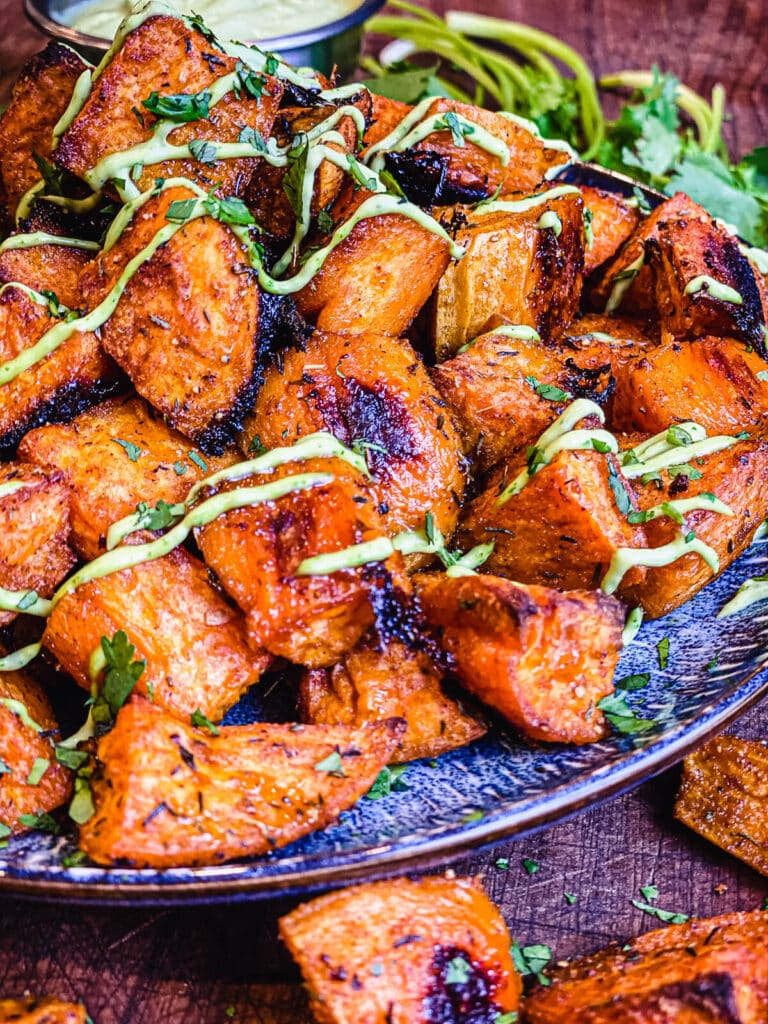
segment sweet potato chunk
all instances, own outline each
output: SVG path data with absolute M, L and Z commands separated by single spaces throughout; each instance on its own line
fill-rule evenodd
M 632 205 L 616 193 L 589 186 L 580 186 L 586 210 L 591 214 L 592 245 L 586 247 L 584 257 L 584 274 L 588 275 L 614 256 L 637 227 L 642 217 L 636 205 Z
M 49 355 L 0 387 L 0 453 L 9 455 L 28 430 L 43 423 L 65 420 L 105 397 L 115 385 L 116 368 L 104 352 L 94 334 L 75 332 Z M 19 289 L 9 288 L 0 297 L 0 362 L 9 361 L 33 345 L 49 330 L 61 322 Z
M 79 309 L 81 302 L 79 281 L 82 271 L 93 255 L 90 251 L 60 245 L 50 244 L 21 249 L 10 249 L 0 254 L 0 286 L 12 282 L 19 282 L 39 292 L 53 292 L 59 302 L 71 309 Z M 57 233 L 49 229 L 54 225 L 45 224 L 44 229 L 50 233 Z
M 317 274 L 296 296 L 297 310 L 321 330 L 331 333 L 358 335 L 365 333 L 386 334 L 396 337 L 403 335 L 415 316 L 427 301 L 450 260 L 449 246 L 446 241 L 408 217 L 395 213 L 366 218 L 358 223 L 347 238 L 328 255 Z M 350 187 L 343 189 L 339 200 L 329 212 L 335 223 L 348 219 L 371 194 L 362 188 L 353 196 Z
M 225 513 L 201 529 L 197 538 L 205 561 L 246 614 L 249 641 L 258 648 L 264 647 L 273 654 L 310 667 L 330 666 L 352 648 L 374 619 L 364 569 L 346 569 L 327 575 L 297 577 L 294 572 L 305 558 L 335 551 L 385 535 L 372 493 L 354 468 L 340 459 L 315 459 L 280 467 L 268 480 L 294 475 L 320 473 L 332 476 L 331 482 L 289 494 L 277 500 Z M 255 477 L 251 484 L 265 483 L 264 478 Z
M 54 810 L 68 799 L 71 789 L 70 772 L 58 763 L 55 757 L 52 737 L 57 734 L 58 726 L 45 694 L 36 682 L 21 672 L 1 672 L 0 677 L 0 809 L 0 831 L 5 837 L 9 828 L 13 834 L 27 831 L 29 827 L 20 821 L 21 816 L 34 816 Z M 24 721 L 24 708 L 31 724 Z
M 194 94 L 209 90 L 216 80 L 234 71 L 238 62 L 220 52 L 199 32 L 187 25 L 181 18 L 163 15 L 150 17 L 130 33 L 93 88 L 83 108 L 64 135 L 54 153 L 55 161 L 80 178 L 111 154 L 123 152 L 149 139 L 157 117 L 142 105 L 154 91 L 161 95 Z M 259 99 L 252 98 L 250 90 L 240 88 L 240 98 L 232 91 L 210 109 L 210 116 L 180 125 L 169 135 L 169 143 L 180 146 L 196 138 L 215 143 L 236 143 L 243 126 L 249 126 L 268 138 L 282 95 L 282 84 L 274 77 L 256 75 L 254 79 L 264 81 Z M 184 177 L 197 181 L 207 189 L 216 188 L 221 195 L 241 194 L 259 160 L 248 157 L 204 164 L 193 159 L 169 160 L 144 166 L 134 181 L 140 190 L 149 189 L 157 178 Z
M 209 216 L 189 222 L 134 273 L 115 311 L 100 330 L 103 346 L 129 376 L 137 391 L 165 416 L 168 422 L 212 454 L 219 454 L 233 438 L 253 394 L 259 314 L 259 292 L 253 281 L 242 271 L 243 249 L 228 227 Z M 100 254 L 82 277 L 84 296 L 93 307 L 113 288 L 129 261 L 149 245 L 159 230 L 168 224 L 165 215 L 172 202 L 191 198 L 186 188 L 172 188 L 150 199 L 138 212 L 111 251 Z
M 457 232 L 456 242 L 467 247 L 467 253 L 459 262 L 450 265 L 440 280 L 433 301 L 433 331 L 435 352 L 439 363 L 455 354 L 460 347 L 480 334 L 491 317 L 498 314 L 511 322 L 533 326 L 545 339 L 571 322 L 577 311 L 581 293 L 584 244 L 583 202 L 579 194 L 567 194 L 540 203 L 524 213 L 472 213 L 470 225 Z M 559 235 L 551 228 L 539 228 L 539 220 L 548 211 L 558 216 L 561 226 Z
M 703 494 L 714 494 L 734 511 L 733 517 L 706 510 L 686 513 L 684 532 L 693 530 L 699 539 L 714 549 L 719 559 L 721 573 L 747 549 L 768 508 L 768 445 L 764 442 L 742 442 L 729 449 L 695 460 L 694 468 L 702 475 L 696 480 L 683 475 L 672 478 L 664 472 L 661 486 L 634 482 L 639 506 L 646 509 L 676 497 L 684 499 Z M 682 605 L 714 578 L 711 568 L 696 553 L 689 553 L 669 565 L 647 569 L 644 578 L 623 588 L 621 593 L 630 603 L 641 604 L 649 617 L 659 617 Z M 682 528 L 671 519 L 662 516 L 643 525 L 648 547 L 653 548 L 674 541 Z M 685 449 L 681 447 L 681 463 L 685 458 Z
M 649 932 L 620 947 L 614 947 L 548 972 L 552 986 L 538 988 L 525 1000 L 526 1020 L 533 1024 L 645 1024 L 762 1024 L 768 1014 L 768 916 L 762 911 L 695 920 Z
M 489 479 L 489 486 L 468 508 L 457 539 L 458 547 L 465 549 L 475 544 L 494 541 L 494 551 L 484 566 L 485 570 L 528 584 L 541 584 L 567 590 L 590 589 L 598 586 L 617 548 L 646 546 L 642 529 L 629 523 L 619 511 L 609 481 L 608 459 L 600 453 L 582 450 L 560 452 L 534 475 L 521 492 L 500 505 L 496 502 L 504 488 L 524 467 L 524 463 L 499 466 Z M 643 579 L 644 569 L 633 569 L 626 575 L 624 587 Z M 632 496 L 632 487 L 625 482 L 628 495 Z
M 765 743 L 745 740 L 732 736 L 718 736 L 685 758 L 681 783 L 674 811 L 675 817 L 702 836 L 763 874 L 768 876 L 768 818 L 766 814 L 766 801 L 768 794 L 768 748 Z
M 500 913 L 475 880 L 434 877 L 413 881 L 403 878 L 359 885 L 313 899 L 279 920 L 281 937 L 298 963 L 310 995 L 311 1009 L 318 1024 L 427 1024 L 431 1021 L 492 1021 L 506 1012 L 516 1012 L 522 987 L 509 955 L 510 938 Z M 450 963 L 467 977 L 459 982 L 447 976 Z
M 88 1024 L 89 1018 L 84 1005 L 64 1002 L 52 997 L 23 996 L 19 998 L 0 999 L 0 1024 Z
M 59 601 L 47 622 L 42 642 L 82 687 L 90 689 L 89 658 L 103 636 L 111 639 L 117 630 L 124 630 L 136 648 L 136 657 L 146 659 L 147 665 L 137 684 L 137 693 L 152 694 L 157 705 L 187 719 L 198 707 L 209 719 L 217 721 L 261 675 L 271 660 L 265 653 L 251 650 L 246 642 L 242 613 L 228 604 L 210 583 L 204 564 L 181 548 L 167 556 L 84 584 Z
M 439 391 L 457 414 L 466 451 L 475 457 L 481 469 L 485 470 L 533 442 L 558 417 L 572 397 L 588 397 L 597 402 L 605 402 L 612 390 L 614 380 L 611 370 L 613 351 L 611 346 L 598 342 L 583 347 L 577 344 L 556 348 L 490 333 L 481 336 L 466 351 L 435 367 L 431 372 Z
M 105 552 L 106 531 L 112 523 L 134 512 L 141 501 L 153 507 L 161 500 L 169 504 L 183 501 L 194 484 L 205 475 L 203 464 L 211 474 L 236 460 L 232 454 L 204 460 L 188 440 L 170 428 L 136 396 L 111 400 L 81 415 L 68 425 L 42 427 L 27 434 L 20 445 L 20 457 L 42 466 L 53 466 L 63 474 L 69 484 L 71 495 L 72 544 L 83 558 L 90 560 Z M 142 532 L 127 537 L 128 544 L 151 539 L 151 535 Z M 135 460 L 129 457 L 125 445 L 136 445 L 140 452 Z
M 370 487 L 389 532 L 423 528 L 425 513 L 430 510 L 437 526 L 448 537 L 455 529 L 464 488 L 460 439 L 449 413 L 419 359 L 407 341 L 365 334 L 355 338 L 318 332 L 311 337 L 304 350 L 282 353 L 279 364 L 267 371 L 252 414 L 246 422 L 242 445 L 246 452 L 256 437 L 267 449 L 290 443 L 317 430 L 328 430 L 344 443 L 367 442 L 366 457 L 373 480 Z
M 45 597 L 50 597 L 58 584 L 73 566 L 76 557 L 69 546 L 69 492 L 64 474 L 53 469 L 45 470 L 21 463 L 5 463 L 0 468 L 0 586 L 12 591 L 32 590 Z M 16 615 L 11 612 L 0 612 L 0 625 L 9 623 Z
M 440 685 L 441 676 L 424 652 L 409 650 L 405 644 L 394 642 L 380 645 L 370 640 L 359 645 L 332 669 L 317 669 L 306 672 L 301 682 L 300 701 L 302 720 L 313 724 L 358 725 L 391 717 L 403 718 L 408 724 L 401 746 L 393 760 L 399 762 L 438 756 L 447 751 L 463 746 L 484 734 L 485 726 L 465 712 L 461 705 L 444 694 Z
M 215 864 L 238 857 L 265 854 L 329 824 L 366 793 L 396 748 L 405 725 L 397 719 L 357 728 L 262 724 L 222 727 L 217 735 L 185 724 L 151 703 L 135 698 L 119 712 L 114 728 L 98 743 L 97 756 L 104 769 L 93 777 L 93 791 L 96 813 L 80 831 L 80 846 L 97 864 L 157 867 Z
M 766 363 L 756 352 L 747 350 L 743 343 L 729 339 L 709 337 L 695 342 L 668 342 L 631 360 L 617 371 L 617 384 L 612 410 L 612 425 L 619 430 L 638 430 L 656 434 L 673 422 L 691 420 L 704 426 L 710 434 L 725 433 L 735 434 L 744 429 L 765 432 L 768 412 L 768 382 L 759 375 L 765 373 Z
M 596 707 L 598 701 L 613 691 L 613 677 L 620 650 L 626 611 L 621 603 L 598 592 L 573 591 L 565 593 L 538 586 L 523 586 L 499 577 L 480 575 L 453 578 L 440 574 L 421 574 L 415 577 L 416 591 L 430 625 L 437 628 L 439 640 L 452 659 L 458 677 L 466 687 L 530 738 L 552 742 L 585 743 L 604 737 L 608 732 L 603 714 Z
M 41 177 L 33 156 L 50 160 L 52 145 L 52 130 L 68 105 L 76 81 L 86 67 L 85 62 L 70 48 L 57 42 L 50 42 L 42 52 L 34 56 L 24 67 L 14 87 L 11 101 L 0 119 L 0 193 L 5 193 L 9 218 L 13 216 L 20 199 Z

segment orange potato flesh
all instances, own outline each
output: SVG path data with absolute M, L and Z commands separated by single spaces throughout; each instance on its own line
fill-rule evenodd
M 169 504 L 182 502 L 193 485 L 203 477 L 233 463 L 234 455 L 204 459 L 186 438 L 174 431 L 140 399 L 133 397 L 112 399 L 82 414 L 68 425 L 42 427 L 27 433 L 20 447 L 20 457 L 42 466 L 53 466 L 63 474 L 69 484 L 71 495 L 72 544 L 83 558 L 90 560 L 105 552 L 106 532 L 111 524 L 135 511 L 140 501 L 154 507 L 161 500 Z M 116 439 L 139 447 L 140 453 L 134 461 Z M 127 543 L 139 543 L 152 537 L 143 531 L 127 538 Z
M 348 446 L 357 440 L 370 443 L 365 455 L 372 475 L 371 489 L 389 533 L 424 528 L 425 512 L 430 511 L 438 528 L 448 537 L 455 529 L 465 485 L 460 440 L 452 419 L 421 362 L 407 341 L 367 334 L 356 338 L 315 332 L 302 351 L 287 351 L 279 363 L 266 372 L 264 385 L 257 396 L 253 414 L 247 419 L 241 447 L 247 452 L 255 437 L 267 448 L 288 444 L 314 431 L 327 430 Z
M 585 208 L 591 211 L 593 244 L 585 249 L 584 260 L 584 272 L 587 276 L 615 255 L 640 223 L 641 215 L 637 206 L 631 206 L 621 195 L 590 186 L 580 186 Z
M 304 904 L 280 920 L 280 935 L 299 965 L 310 995 L 311 1009 L 318 1024 L 423 1024 L 427 1021 L 489 1020 L 517 1010 L 522 986 L 509 954 L 510 938 L 501 915 L 475 880 L 434 878 L 412 881 L 405 879 L 368 883 L 325 895 Z M 467 981 L 460 984 L 445 979 L 448 963 L 459 958 L 467 967 Z
M 20 998 L 0 999 L 0 1024 L 88 1024 L 89 1018 L 84 1005 L 64 1002 L 52 997 L 25 996 Z
M 768 914 L 757 911 L 750 913 L 737 913 L 668 926 L 645 934 L 620 947 L 616 946 L 548 972 L 550 987 L 538 987 L 525 1001 L 528 1024 L 672 1024 L 725 1024 L 726 1020 L 745 1024 L 762 1024 L 768 1017 Z
M 522 586 L 498 577 L 483 575 L 450 578 L 441 573 L 415 576 L 416 591 L 429 623 L 438 630 L 439 641 L 451 658 L 459 679 L 473 694 L 498 711 L 529 738 L 551 742 L 586 743 L 604 737 L 608 732 L 603 714 L 595 705 L 613 691 L 613 677 L 622 643 L 625 609 L 621 603 L 598 592 L 574 591 L 564 593 L 539 586 Z
M 192 727 L 145 700 L 134 699 L 120 710 L 114 728 L 98 742 L 97 757 L 103 768 L 94 775 L 92 789 L 97 813 L 80 829 L 79 845 L 97 864 L 157 867 L 216 864 L 238 857 L 265 854 L 329 824 L 367 792 L 397 746 L 404 727 L 398 719 L 358 728 L 263 724 L 222 727 L 217 735 Z
M 363 642 L 331 669 L 318 669 L 305 672 L 300 689 L 301 720 L 313 724 L 335 724 L 358 725 L 391 717 L 403 718 L 408 724 L 402 743 L 393 760 L 398 763 L 423 758 L 434 758 L 445 752 L 465 745 L 485 733 L 485 726 L 465 712 L 461 705 L 444 694 L 440 685 L 441 676 L 424 653 L 410 650 L 404 644 L 392 642 L 382 646 Z
M 304 558 L 336 551 L 385 535 L 375 501 L 365 482 L 349 464 L 338 459 L 315 459 L 286 465 L 266 478 L 257 476 L 250 481 L 254 486 L 295 474 L 328 473 L 333 481 L 268 502 L 227 512 L 200 530 L 197 539 L 204 558 L 223 586 L 245 612 L 250 644 L 312 668 L 334 665 L 344 653 L 352 648 L 374 619 L 369 599 L 370 587 L 361 568 L 342 570 L 329 575 L 296 577 L 295 572 Z M 399 557 L 386 564 L 400 565 Z
M 60 141 L 54 153 L 55 161 L 80 178 L 110 154 L 124 151 L 149 139 L 157 117 L 142 105 L 155 90 L 162 96 L 184 93 L 194 94 L 210 88 L 216 80 L 235 70 L 237 61 L 217 51 L 207 40 L 178 17 L 162 15 L 150 17 L 132 31 L 100 77 L 85 104 Z M 249 126 L 268 138 L 284 88 L 275 77 L 263 76 L 265 86 L 258 101 L 243 91 L 240 99 L 231 90 L 220 102 L 210 107 L 210 117 L 180 125 L 169 135 L 169 143 L 180 146 L 194 139 L 223 143 L 236 143 L 243 126 Z M 134 181 L 141 192 L 152 187 L 157 178 L 184 177 L 194 180 L 207 189 L 216 189 L 220 195 L 241 194 L 259 160 L 248 157 L 203 164 L 193 159 L 169 160 L 143 167 Z
M 22 488 L 0 495 L 0 586 L 12 591 L 32 590 L 45 597 L 50 597 L 58 584 L 73 566 L 76 559 L 68 544 L 70 530 L 69 517 L 69 492 L 64 474 L 55 470 L 46 470 L 21 463 L 4 463 L 0 468 L 0 486 L 22 484 Z M 6 624 L 16 616 L 14 612 L 0 612 L 0 624 Z
M 81 306 L 80 277 L 83 269 L 92 257 L 92 253 L 86 250 L 53 244 L 48 244 L 12 250 L 0 253 L 0 285 L 12 282 L 19 282 L 39 292 L 52 291 L 60 303 L 71 309 L 77 309 Z M 60 230 L 51 230 L 56 225 L 45 223 L 39 229 L 54 234 L 65 234 Z M 36 225 L 30 225 L 30 230 L 38 230 Z
M 19 822 L 21 815 L 36 815 L 53 811 L 67 801 L 71 792 L 71 773 L 57 762 L 54 751 L 54 744 L 58 726 L 49 703 L 41 687 L 32 679 L 21 672 L 1 672 L 0 677 L 0 762 L 5 767 L 0 774 L 0 824 L 10 827 L 15 835 L 29 830 Z M 43 729 L 42 733 L 24 723 L 16 713 L 4 704 L 3 700 L 17 701 L 24 705 L 32 721 Z M 36 785 L 31 784 L 28 779 L 38 758 L 50 762 Z
M 136 648 L 136 658 L 147 660 L 146 668 L 135 687 L 138 693 L 151 694 L 158 706 L 186 719 L 198 708 L 210 719 L 218 721 L 268 666 L 272 659 L 263 651 L 254 651 L 247 645 L 242 614 L 230 605 L 210 583 L 204 564 L 181 548 L 167 556 L 84 584 L 59 601 L 47 622 L 42 642 L 80 686 L 90 690 L 89 659 L 104 635 L 110 640 L 118 630 L 124 630 Z

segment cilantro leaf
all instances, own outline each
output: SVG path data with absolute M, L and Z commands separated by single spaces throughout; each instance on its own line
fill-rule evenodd
M 118 438 L 112 438 L 110 439 L 122 447 L 123 447 L 128 457 L 131 462 L 137 462 L 141 454 L 141 448 L 137 445 L 135 443 Z
M 193 94 L 186 93 L 162 95 L 155 90 L 142 102 L 142 106 L 150 112 L 161 118 L 178 123 L 186 123 L 208 118 L 211 98 L 211 91 L 205 90 L 199 93 Z
M 101 648 L 106 662 L 100 692 L 93 705 L 94 719 L 101 723 L 111 722 L 128 699 L 136 684 L 146 668 L 146 661 L 142 659 L 134 659 L 135 647 L 131 644 L 125 631 L 119 629 L 110 640 L 105 636 L 101 636 Z
M 608 460 L 608 465 L 609 485 L 613 494 L 619 513 L 625 516 L 632 512 L 632 501 L 628 491 L 612 460 Z
M 200 162 L 206 164 L 212 164 L 216 159 L 217 153 L 217 149 L 216 145 L 205 140 L 201 139 L 193 139 L 188 144 L 189 149 L 193 157 Z
M 306 172 L 309 147 L 306 141 L 292 148 L 288 154 L 288 167 L 283 177 L 282 184 L 283 190 L 288 199 L 292 209 L 297 218 L 301 218 L 303 210 L 302 197 L 303 185 Z
M 432 90 L 439 84 L 435 78 L 438 65 L 427 68 L 421 68 L 404 62 L 388 67 L 386 74 L 366 80 L 361 84 L 377 95 L 409 104 L 414 104 L 427 95 L 440 95 Z
M 409 787 L 401 778 L 407 769 L 405 765 L 384 766 L 380 772 L 366 796 L 367 800 L 376 800 L 384 798 L 394 792 L 408 791 Z
M 198 707 L 192 714 L 190 720 L 192 725 L 198 727 L 207 729 L 212 736 L 217 736 L 220 734 L 220 730 L 207 718 Z
M 655 917 L 664 923 L 679 924 L 685 923 L 689 920 L 689 916 L 682 914 L 664 910 L 638 900 L 632 899 L 631 902 L 633 906 L 647 914 Z
M 639 718 L 628 704 L 623 693 L 613 693 L 603 698 L 598 702 L 597 706 L 604 714 L 607 720 L 617 733 L 624 735 L 632 735 L 649 731 L 656 725 L 656 721 Z

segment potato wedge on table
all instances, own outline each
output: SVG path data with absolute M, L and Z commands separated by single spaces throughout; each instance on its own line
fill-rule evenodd
M 449 265 L 439 282 L 432 303 L 432 335 L 437 361 L 441 362 L 453 355 L 465 344 L 480 334 L 491 317 L 498 315 L 513 323 L 527 325 L 537 330 L 545 340 L 568 325 L 577 313 L 581 294 L 584 246 L 583 203 L 580 195 L 573 193 L 546 198 L 548 192 L 543 190 L 541 201 L 524 212 L 487 212 L 481 209 L 468 212 L 468 225 L 457 232 L 456 241 L 468 250 L 460 262 Z M 555 227 L 539 225 L 546 213 L 556 216 Z
M 434 877 L 413 881 L 404 878 L 360 885 L 315 898 L 280 919 L 280 935 L 301 969 L 310 996 L 311 1009 L 318 1024 L 428 1024 L 433 1021 L 490 1022 L 517 1011 L 522 986 L 509 954 L 510 938 L 501 915 L 475 880 Z
M 289 444 L 314 431 L 327 430 L 346 445 L 362 444 L 372 479 L 370 487 L 389 533 L 424 528 L 425 513 L 430 511 L 437 526 L 448 537 L 456 527 L 465 484 L 461 443 L 448 407 L 435 388 L 418 356 L 407 341 L 380 335 L 364 334 L 354 338 L 317 332 L 307 342 L 303 351 L 287 351 L 265 374 L 264 384 L 257 395 L 253 412 L 246 422 L 241 444 L 245 452 L 255 444 L 271 448 Z
M 373 637 L 360 644 L 331 669 L 316 669 L 305 672 L 300 687 L 299 703 L 302 721 L 320 725 L 357 725 L 392 717 L 402 718 L 408 723 L 400 748 L 393 757 L 393 763 L 405 762 L 419 758 L 434 758 L 447 751 L 461 747 L 485 734 L 485 726 L 476 718 L 469 715 L 459 703 L 442 692 L 440 673 L 425 652 L 411 649 L 399 642 L 377 643 Z
M 41 998 L 27 995 L 16 999 L 0 999 L 0 1024 L 88 1024 L 89 1019 L 86 1009 L 83 1005 L 61 1001 L 53 997 L 45 997 Z
M 649 932 L 620 947 L 614 947 L 548 972 L 552 985 L 538 988 L 524 1001 L 528 1024 L 674 1024 L 762 1024 L 768 1017 L 768 914 L 761 911 L 725 915 L 708 919 L 696 919 Z
M 43 467 L 55 467 L 67 481 L 70 491 L 70 514 L 73 546 L 84 559 L 92 559 L 105 552 L 106 532 L 114 522 L 134 512 L 141 502 L 154 509 L 160 501 L 170 504 L 183 502 L 194 483 L 236 461 L 234 453 L 218 457 L 206 457 L 187 439 L 172 429 L 140 398 L 134 396 L 112 399 L 78 416 L 70 424 L 41 427 L 25 435 L 19 450 L 21 458 Z M 149 539 L 146 531 L 126 537 L 128 544 Z
M 329 824 L 367 792 L 399 743 L 405 725 L 397 719 L 357 728 L 263 724 L 221 727 L 216 734 L 184 723 L 148 701 L 136 697 L 119 711 L 114 728 L 97 744 L 98 769 L 92 783 L 96 814 L 81 828 L 79 846 L 98 864 L 156 867 L 215 864 L 240 857 L 266 854 Z
M 102 73 L 84 105 L 63 136 L 54 152 L 54 161 L 81 179 L 111 156 L 125 152 L 151 138 L 154 125 L 164 111 L 152 99 L 209 94 L 216 81 L 235 72 L 239 62 L 221 52 L 197 30 L 178 17 L 157 14 L 145 20 L 130 33 Z M 171 132 L 167 141 L 178 147 L 197 139 L 212 144 L 237 142 L 243 127 L 250 127 L 266 138 L 270 133 L 283 91 L 282 83 L 273 76 L 250 73 L 243 65 L 238 93 L 230 89 L 218 103 L 206 104 L 207 114 L 193 115 Z M 130 175 L 132 166 L 138 163 L 141 169 L 133 180 L 140 191 L 151 188 L 157 178 L 186 177 L 221 195 L 241 194 L 260 160 L 255 156 L 202 162 L 191 157 L 150 162 L 128 156 L 122 165 L 119 157 L 105 180 Z
M 58 584 L 67 574 L 77 560 L 69 545 L 70 525 L 70 494 L 64 474 L 54 469 L 45 469 L 19 462 L 0 464 L 0 586 L 11 591 L 33 591 L 44 597 L 50 597 Z M 5 625 L 16 616 L 12 611 L 0 611 L 0 625 Z M 22 612 L 26 602 L 21 598 Z
M 686 757 L 683 763 L 683 773 L 674 811 L 675 817 L 703 837 L 762 873 L 768 876 L 768 819 L 766 815 L 766 801 L 768 797 L 768 748 L 765 742 L 750 741 L 731 736 L 719 736 Z
M 455 577 L 434 573 L 414 576 L 415 590 L 429 624 L 435 629 L 439 642 L 450 657 L 458 678 L 474 695 L 501 714 L 528 737 L 549 742 L 584 743 L 602 738 L 609 732 L 603 714 L 597 707 L 599 700 L 613 692 L 613 676 L 621 649 L 626 610 L 620 602 L 599 592 L 573 591 L 564 593 L 539 586 L 524 586 L 489 574 Z
M 585 208 L 585 215 L 591 224 L 591 244 L 587 243 L 584 255 L 584 274 L 589 275 L 614 256 L 640 223 L 642 216 L 636 204 L 632 205 L 622 195 L 591 186 L 580 186 Z
M 112 638 L 117 631 L 124 630 L 136 648 L 136 658 L 146 659 L 146 668 L 136 684 L 137 692 L 151 696 L 157 705 L 186 720 L 199 708 L 212 721 L 219 721 L 270 664 L 272 658 L 264 651 L 253 650 L 247 643 L 242 612 L 231 606 L 211 584 L 205 565 L 180 547 L 160 560 L 149 561 L 79 586 L 58 603 L 47 622 L 42 642 L 81 687 L 90 689 L 89 663 L 93 651 L 99 647 L 102 637 Z
M 68 800 L 72 789 L 71 773 L 56 761 L 54 745 L 58 732 L 58 725 L 44 691 L 32 678 L 21 672 L 1 672 L 0 677 L 0 834 L 4 838 L 10 834 L 23 833 L 34 827 L 34 819 L 59 807 Z

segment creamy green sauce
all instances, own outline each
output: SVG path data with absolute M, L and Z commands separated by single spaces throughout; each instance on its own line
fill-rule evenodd
M 497 200 L 480 205 L 472 212 L 476 215 L 485 215 L 498 212 L 509 213 L 520 213 L 527 212 L 554 199 L 573 194 L 581 195 L 580 191 L 577 187 L 569 185 L 562 185 L 516 200 Z
M 719 558 L 715 550 L 695 536 L 691 536 L 682 532 L 674 541 L 656 548 L 619 548 L 614 552 L 607 572 L 601 584 L 601 590 L 607 594 L 613 594 L 620 585 L 627 572 L 634 567 L 647 567 L 652 568 L 666 566 L 691 553 L 697 553 L 716 574 L 719 570 Z
M 768 576 L 748 578 L 741 586 L 733 598 L 725 604 L 718 614 L 717 618 L 722 618 L 736 614 L 755 604 L 768 599 Z
M 562 231 L 562 221 L 555 211 L 550 211 L 545 212 L 538 220 L 537 225 L 541 230 L 552 229 L 554 233 L 555 237 L 559 237 Z
M 737 290 L 708 275 L 700 275 L 689 281 L 684 290 L 684 294 L 693 295 L 704 292 L 715 299 L 737 305 L 743 305 L 743 298 Z
M 637 275 L 643 267 L 646 253 L 642 252 L 639 257 L 627 266 L 624 270 L 617 274 L 606 304 L 605 312 L 611 314 L 619 309 L 628 290 Z
M 4 706 L 19 718 L 22 723 L 29 728 L 38 733 L 43 733 L 43 727 L 31 718 L 29 711 L 25 704 L 21 701 L 10 698 L 0 698 L 0 705 Z

